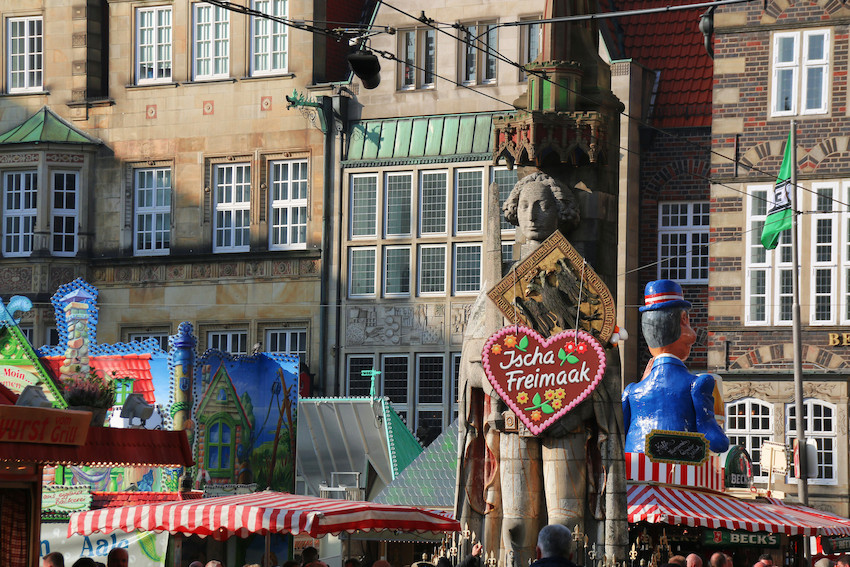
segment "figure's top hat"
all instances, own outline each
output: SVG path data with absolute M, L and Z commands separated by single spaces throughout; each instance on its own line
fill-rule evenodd
M 692 304 L 684 299 L 682 288 L 677 282 L 667 279 L 663 279 L 648 282 L 645 288 L 645 305 L 639 308 L 639 312 L 673 308 L 679 308 L 690 309 Z

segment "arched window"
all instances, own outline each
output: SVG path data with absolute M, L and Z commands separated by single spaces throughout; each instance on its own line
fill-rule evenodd
M 815 399 L 808 399 L 803 402 L 804 428 L 806 440 L 813 440 L 816 446 L 817 460 L 816 470 L 808 470 L 808 484 L 837 484 L 836 425 L 836 409 L 834 405 Z M 786 442 L 790 448 L 796 435 L 796 410 L 795 403 L 786 405 Z M 796 482 L 793 461 L 789 465 L 789 482 Z
M 222 416 L 211 421 L 208 426 L 206 440 L 206 468 L 212 474 L 216 472 L 226 472 L 229 474 L 233 467 L 233 461 L 235 449 L 235 440 L 231 426 L 228 421 Z
M 740 445 L 746 448 L 752 459 L 754 482 L 768 482 L 767 472 L 761 470 L 760 462 L 762 442 L 771 440 L 773 429 L 773 406 L 753 397 L 726 404 L 726 425 L 725 430 L 731 445 Z

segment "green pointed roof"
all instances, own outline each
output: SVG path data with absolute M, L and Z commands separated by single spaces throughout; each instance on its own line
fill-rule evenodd
M 53 403 L 54 407 L 63 408 L 67 407 L 67 403 L 64 399 L 58 385 L 42 363 L 37 354 L 17 324 L 11 324 L 7 322 L 0 322 L 0 365 L 12 367 L 19 366 L 31 366 L 47 397 Z
M 70 143 L 101 144 L 100 140 L 94 138 L 75 128 L 52 111 L 45 105 L 37 112 L 23 123 L 0 135 L 0 144 L 41 143 Z

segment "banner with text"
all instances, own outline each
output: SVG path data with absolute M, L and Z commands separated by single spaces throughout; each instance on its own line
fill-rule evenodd
M 94 561 L 106 564 L 108 554 L 113 548 L 120 547 L 126 548 L 133 559 L 133 567 L 164 567 L 168 538 L 168 533 L 140 532 L 127 533 L 118 531 L 108 535 L 94 534 L 87 536 L 74 535 L 67 538 L 68 523 L 41 523 L 40 557 L 52 552 L 61 552 L 67 565 L 71 565 L 77 560 L 83 557 L 91 557 Z

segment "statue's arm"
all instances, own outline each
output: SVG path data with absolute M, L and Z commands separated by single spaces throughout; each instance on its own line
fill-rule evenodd
M 709 374 L 702 374 L 696 377 L 691 389 L 691 394 L 695 410 L 697 431 L 703 433 L 708 440 L 711 451 L 718 453 L 723 453 L 728 449 L 729 441 L 723 430 L 715 420 L 713 391 L 714 393 L 715 379 Z

